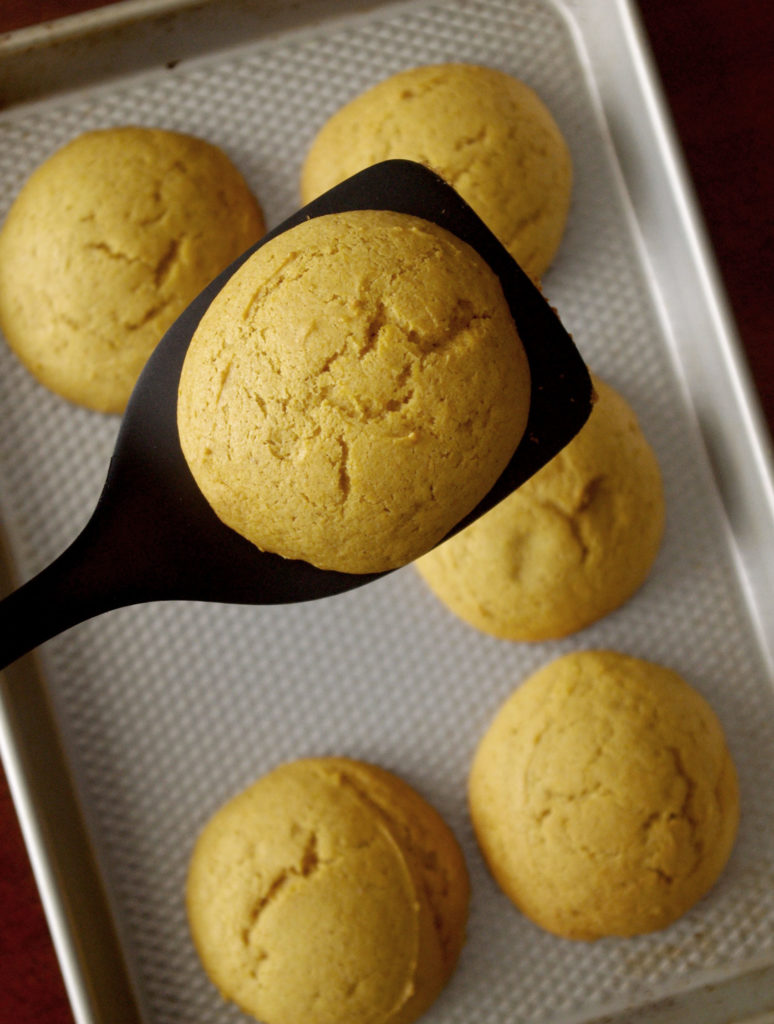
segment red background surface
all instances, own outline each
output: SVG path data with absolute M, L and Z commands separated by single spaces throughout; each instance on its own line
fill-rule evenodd
M 639 7 L 737 326 L 770 431 L 774 432 L 774 193 L 772 171 L 774 167 L 774 19 L 770 3 L 761 0 L 640 0 Z M 0 772 L 0 1024 L 73 1024 L 73 1019 L 4 776 Z M 101 5 L 97 0 L 0 0 L 0 33 Z

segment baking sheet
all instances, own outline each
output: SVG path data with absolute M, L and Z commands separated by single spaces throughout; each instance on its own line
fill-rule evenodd
M 253 185 L 272 227 L 298 207 L 297 172 L 313 132 L 341 103 L 380 78 L 414 64 L 453 59 L 495 65 L 528 81 L 551 107 L 572 149 L 576 178 L 572 214 L 561 252 L 543 285 L 591 366 L 628 397 L 660 459 L 669 514 L 665 542 L 649 582 L 625 608 L 577 636 L 545 645 L 514 645 L 480 635 L 444 611 L 410 567 L 361 590 L 314 604 L 269 609 L 172 603 L 123 609 L 73 629 L 42 648 L 41 663 L 133 981 L 147 1022 L 238 1021 L 245 1018 L 222 1003 L 202 973 L 187 935 L 182 896 L 187 859 L 197 830 L 220 802 L 279 761 L 307 754 L 341 753 L 377 762 L 405 777 L 442 812 L 462 842 L 474 883 L 469 936 L 458 970 L 427 1021 L 585 1022 L 606 1013 L 626 1019 L 692 1020 L 691 1005 L 673 995 L 757 970 L 730 992 L 727 1019 L 766 1006 L 766 986 L 751 983 L 774 962 L 774 794 L 769 775 L 774 734 L 770 628 L 766 624 L 766 593 L 753 568 L 774 530 L 770 518 L 736 517 L 756 487 L 766 492 L 768 464 L 751 431 L 742 434 L 748 469 L 740 475 L 721 458 L 741 445 L 730 433 L 749 414 L 743 380 L 714 311 L 707 331 L 702 274 L 677 296 L 670 292 L 651 227 L 663 208 L 644 220 L 636 181 L 617 142 L 655 130 L 649 119 L 628 120 L 627 91 L 612 89 L 623 133 L 609 134 L 611 67 L 599 68 L 600 39 L 627 14 L 623 4 L 537 0 L 418 0 L 331 18 L 316 5 L 292 4 L 301 27 L 272 23 L 269 36 L 257 30 L 241 44 L 144 69 L 117 53 L 111 77 L 0 112 L 0 211 L 4 212 L 31 169 L 64 141 L 86 129 L 133 121 L 193 132 L 223 146 Z M 708 697 L 723 721 L 740 775 L 743 817 L 737 848 L 719 886 L 678 924 L 654 936 L 581 945 L 552 938 L 519 916 L 490 880 L 477 851 L 465 809 L 465 779 L 475 744 L 500 702 L 533 669 L 568 650 L 609 646 L 677 669 Z M 118 421 L 72 407 L 40 388 L 4 348 L 0 352 L 0 510 L 18 575 L 24 579 L 52 560 L 80 529 L 100 492 Z M 709 377 L 721 369 L 732 383 L 720 420 Z M 670 221 L 663 258 L 683 244 L 680 218 Z

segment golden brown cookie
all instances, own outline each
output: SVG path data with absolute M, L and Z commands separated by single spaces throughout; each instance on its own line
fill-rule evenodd
M 344 758 L 307 758 L 277 767 L 222 807 L 204 827 L 191 858 L 187 887 L 187 907 L 193 939 L 205 969 L 224 997 L 267 1024 L 409 1024 L 436 999 L 454 969 L 463 943 L 469 893 L 466 865 L 454 836 L 435 810 L 404 781 L 376 766 Z
M 311 144 L 302 169 L 301 194 L 305 203 L 361 169 L 386 159 L 399 158 L 414 160 L 433 169 L 459 192 L 533 278 L 541 277 L 552 261 L 564 232 L 571 198 L 572 168 L 568 147 L 552 115 L 538 95 L 523 82 L 493 68 L 460 63 L 448 63 L 408 69 L 386 79 L 350 101 L 325 123 Z
M 175 318 L 214 277 L 265 232 L 261 210 L 240 173 L 220 149 L 201 139 L 165 130 L 126 126 L 84 133 L 63 146 L 34 171 L 15 200 L 0 234 L 0 325 L 13 351 L 43 385 L 74 402 L 102 412 L 121 412 L 150 353 Z
M 579 433 L 550 463 L 483 517 L 417 561 L 417 569 L 440 600 L 466 622 L 490 634 L 515 641 L 539 641 L 566 636 L 591 624 L 625 603 L 648 577 L 661 543 L 665 519 L 664 496 L 658 462 L 625 398 L 593 375 L 597 399 L 589 418 Z
M 328 569 L 358 573 L 384 570 L 405 564 L 436 543 L 486 495 L 514 451 L 525 427 L 530 397 L 529 366 L 498 279 L 476 252 L 440 227 L 406 215 L 380 211 L 358 211 L 310 219 L 262 246 L 229 281 L 201 321 L 189 347 L 180 380 L 178 422 L 183 452 L 201 491 L 220 518 L 258 547 Z
M 470 811 L 482 852 L 498 884 L 526 916 L 545 929 L 562 937 L 590 940 L 605 936 L 631 936 L 666 927 L 690 909 L 716 882 L 729 857 L 737 831 L 739 808 L 736 774 L 719 721 L 705 700 L 673 670 L 611 651 L 583 651 L 559 658 L 531 676 L 501 707 L 477 749 L 469 780 Z

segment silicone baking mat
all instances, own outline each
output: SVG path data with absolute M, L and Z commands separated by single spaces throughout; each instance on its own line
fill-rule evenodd
M 411 566 L 352 594 L 310 604 L 273 609 L 165 603 L 112 612 L 48 643 L 43 650 L 45 670 L 149 1023 L 236 1022 L 242 1015 L 221 1001 L 201 971 L 188 937 L 182 898 L 187 861 L 197 830 L 223 800 L 280 761 L 308 754 L 344 754 L 377 762 L 403 776 L 440 809 L 462 842 L 474 885 L 468 939 L 457 973 L 425 1019 L 429 1022 L 554 1022 L 591 1016 L 601 1005 L 636 1004 L 772 952 L 774 944 L 774 792 L 770 776 L 774 723 L 771 681 L 751 623 L 731 536 L 662 321 L 597 107 L 579 36 L 554 5 L 536 0 L 451 0 L 395 6 L 262 40 L 167 69 L 130 77 L 0 113 L 0 210 L 3 214 L 31 169 L 61 144 L 82 130 L 124 123 L 151 124 L 198 134 L 223 147 L 248 178 L 273 226 L 298 207 L 297 176 L 308 142 L 326 117 L 357 92 L 394 71 L 420 63 L 459 59 L 498 67 L 531 83 L 551 108 L 571 147 L 576 172 L 569 231 L 543 286 L 592 368 L 627 396 L 659 457 L 665 482 L 669 520 L 664 545 L 648 583 L 627 606 L 591 628 L 559 643 L 520 646 L 483 636 L 454 618 L 433 598 Z M 724 723 L 740 776 L 743 814 L 738 844 L 722 880 L 707 898 L 673 927 L 650 937 L 580 944 L 549 937 L 521 917 L 490 880 L 477 850 L 464 804 L 467 772 L 475 745 L 497 707 L 528 673 L 567 650 L 606 646 L 670 665 L 708 697 Z M 117 420 L 70 406 L 38 386 L 3 346 L 0 352 L 0 509 L 22 577 L 43 568 L 77 533 L 98 497 L 117 430 Z

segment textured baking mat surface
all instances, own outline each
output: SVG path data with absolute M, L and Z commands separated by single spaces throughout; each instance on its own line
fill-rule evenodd
M 463 844 L 472 876 L 473 896 L 467 946 L 451 983 L 426 1020 L 546 1022 L 593 1014 L 594 1007 L 624 1001 L 632 1005 L 772 951 L 774 944 L 774 790 L 769 772 L 774 741 L 772 687 L 751 626 L 731 551 L 730 537 L 648 286 L 574 35 L 552 6 L 528 0 L 451 0 L 396 8 L 247 45 L 235 51 L 13 110 L 0 116 L 0 204 L 3 214 L 31 169 L 68 138 L 86 129 L 131 122 L 194 132 L 222 146 L 247 176 L 273 225 L 297 208 L 298 169 L 309 141 L 322 121 L 348 98 L 393 71 L 415 64 L 454 59 L 495 65 L 533 84 L 556 116 L 573 152 L 576 180 L 571 221 L 559 258 L 543 283 L 590 365 L 629 398 L 662 463 L 669 521 L 664 546 L 648 583 L 624 609 L 566 641 L 533 646 L 510 644 L 480 635 L 443 610 L 410 567 L 360 591 L 319 603 L 271 609 L 172 603 L 121 610 L 79 627 L 45 645 L 44 662 L 89 817 L 126 936 L 128 953 L 153 1024 L 241 1020 L 239 1012 L 222 1003 L 201 971 L 187 935 L 182 893 L 188 856 L 198 829 L 221 802 L 280 760 L 330 752 L 372 760 L 402 775 L 442 811 Z M 608 647 L 663 662 L 679 671 L 712 701 L 725 726 L 741 778 L 743 817 L 736 852 L 718 887 L 683 920 L 662 933 L 632 940 L 577 944 L 554 939 L 525 921 L 498 891 L 482 866 L 465 810 L 466 775 L 475 744 L 499 704 L 531 670 L 570 649 Z M 23 577 L 41 569 L 77 533 L 99 495 L 118 421 L 71 407 L 37 386 L 4 347 L 0 351 L 0 460 L 2 512 Z

